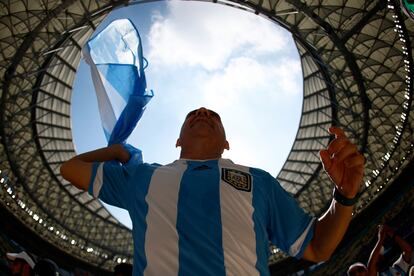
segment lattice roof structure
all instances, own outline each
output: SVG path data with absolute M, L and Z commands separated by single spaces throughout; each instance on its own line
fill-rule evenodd
M 319 215 L 331 201 L 332 185 L 322 169 L 317 153 L 331 141 L 326 129 L 333 124 L 342 127 L 365 155 L 366 159 L 365 183 L 360 200 L 356 207 L 357 216 L 392 184 L 401 171 L 412 160 L 414 143 L 413 131 L 414 123 L 412 111 L 413 60 L 412 56 L 414 25 L 399 9 L 399 2 L 394 0 L 382 1 L 346 1 L 252 0 L 240 1 L 214 0 L 213 2 L 244 9 L 269 19 L 290 31 L 296 43 L 301 59 L 304 79 L 302 116 L 293 147 L 278 177 L 283 187 L 297 198 L 301 206 L 311 213 Z M 0 2 L 0 78 L 1 83 L 0 120 L 0 167 L 1 173 L 0 205 L 44 239 L 54 244 L 65 252 L 92 264 L 110 269 L 117 261 L 132 261 L 132 233 L 108 213 L 101 203 L 68 183 L 59 174 L 59 164 L 75 155 L 71 131 L 70 108 L 72 87 L 81 56 L 81 49 L 96 28 L 113 9 L 120 6 L 143 3 L 148 1 L 84 0 L 9 0 Z M 277 253 L 272 259 L 273 263 L 285 257 Z

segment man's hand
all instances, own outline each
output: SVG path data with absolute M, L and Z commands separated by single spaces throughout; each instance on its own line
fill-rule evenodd
M 335 139 L 330 143 L 327 149 L 320 151 L 320 157 L 325 170 L 334 183 L 341 194 L 350 199 L 355 197 L 359 190 L 362 183 L 364 168 L 364 158 L 358 151 L 356 146 L 349 141 L 342 130 L 335 127 L 330 127 L 329 132 L 335 135 Z M 333 200 L 330 207 L 325 214 L 320 217 L 316 223 L 315 227 L 314 236 L 310 243 L 305 250 L 303 257 L 308 260 L 316 262 L 329 259 L 329 258 L 341 240 L 347 228 L 352 217 L 353 206 L 343 206 L 335 200 Z
M 387 230 L 386 225 L 378 225 L 378 241 L 380 241 L 382 243 L 385 239 L 388 234 Z
M 395 233 L 394 229 L 389 226 L 385 224 L 383 225 L 379 225 L 382 226 L 384 233 L 391 238 L 394 238 L 392 237 L 396 234 Z
M 327 150 L 320 150 L 320 157 L 325 170 L 336 186 L 339 192 L 344 196 L 348 198 L 354 198 L 359 191 L 363 178 L 365 160 L 362 154 L 359 153 L 357 147 L 352 143 L 349 140 L 345 135 L 342 129 L 336 127 L 332 127 L 328 129 L 330 133 L 335 135 L 335 139 L 329 144 Z

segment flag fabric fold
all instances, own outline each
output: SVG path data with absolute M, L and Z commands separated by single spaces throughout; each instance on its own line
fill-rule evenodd
M 144 71 L 146 67 L 147 63 L 143 56 L 141 39 L 139 33 L 132 22 L 128 19 L 120 19 L 114 21 L 87 42 L 82 52 L 83 56 L 90 67 L 93 82 L 98 102 L 98 106 L 102 124 L 106 138 L 108 142 L 108 146 L 119 143 L 124 144 L 142 116 L 146 106 L 153 96 L 153 92 L 147 89 L 146 79 Z M 131 153 L 133 162 L 142 162 L 142 152 L 129 145 L 125 148 Z

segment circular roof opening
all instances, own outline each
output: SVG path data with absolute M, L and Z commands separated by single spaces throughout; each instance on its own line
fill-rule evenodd
M 270 21 L 251 13 L 221 5 L 212 5 L 207 3 L 185 2 L 158 2 L 142 5 L 136 5 L 116 10 L 109 15 L 99 27 L 97 32 L 117 18 L 130 18 L 139 29 L 143 44 L 144 56 L 150 61 L 146 73 L 148 88 L 154 90 L 155 96 L 147 106 L 146 110 L 136 129 L 127 142 L 143 150 L 144 162 L 167 164 L 179 158 L 179 149 L 175 148 L 175 143 L 185 116 L 189 111 L 201 106 L 205 106 L 221 114 L 231 148 L 222 157 L 231 159 L 236 163 L 268 170 L 275 178 L 285 162 L 294 141 L 301 115 L 303 80 L 298 51 L 289 32 Z M 73 91 L 72 102 L 73 135 L 77 153 L 92 150 L 106 145 L 97 107 L 96 100 L 88 66 L 82 61 L 78 70 Z M 107 207 L 125 226 L 132 227 L 126 211 Z

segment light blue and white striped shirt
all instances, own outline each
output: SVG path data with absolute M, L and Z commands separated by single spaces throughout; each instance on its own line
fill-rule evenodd
M 264 171 L 235 164 L 231 160 L 224 159 L 200 161 L 180 159 L 168 165 L 148 164 L 144 163 L 134 167 L 125 167 L 112 162 L 94 164 L 89 193 L 105 202 L 128 210 L 133 224 L 134 252 L 134 275 L 174 275 L 191 276 L 209 275 L 213 276 L 228 275 L 268 275 L 269 241 L 292 256 L 301 257 L 313 234 L 314 218 L 306 214 L 270 174 Z

